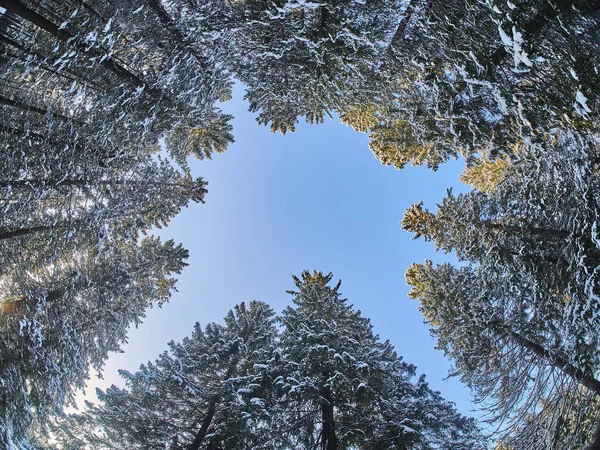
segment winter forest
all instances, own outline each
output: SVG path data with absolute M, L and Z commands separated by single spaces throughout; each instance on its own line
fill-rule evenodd
M 600 0 L 0 0 L 0 450 L 150 449 L 155 450 L 486 450 L 600 449 Z M 149 309 L 169 302 L 190 254 L 182 244 L 156 235 L 186 207 L 211 201 L 207 180 L 192 175 L 191 161 L 218 158 L 237 138 L 232 115 L 223 111 L 236 85 L 242 86 L 249 110 L 260 125 L 287 136 L 303 122 L 318 126 L 328 120 L 339 121 L 366 137 L 376 164 L 394 167 L 402 178 L 405 166 L 423 166 L 434 172 L 453 160 L 462 161 L 465 193 L 449 189 L 434 209 L 418 201 L 397 218 L 404 232 L 454 258 L 442 264 L 414 259 L 404 278 L 436 344 L 452 365 L 451 373 L 469 389 L 480 413 L 470 418 L 438 393 L 390 341 L 380 338 L 370 321 L 342 295 L 343 288 L 332 273 L 309 269 L 293 275 L 288 306 L 281 311 L 253 298 L 239 299 L 220 323 L 199 322 L 184 340 L 171 342 L 136 372 L 120 370 L 121 383 L 89 395 L 84 407 L 73 409 L 91 374 L 101 372 L 109 356 L 126 345 L 130 328 L 142 323 Z

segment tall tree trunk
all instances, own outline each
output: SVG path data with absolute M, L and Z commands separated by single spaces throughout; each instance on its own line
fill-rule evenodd
M 564 358 L 549 351 L 540 345 L 513 331 L 504 325 L 497 323 L 500 332 L 505 333 L 517 343 L 541 358 L 547 361 L 554 367 L 558 369 L 600 397 L 600 381 L 570 363 Z
M 190 446 L 189 446 L 188 450 L 199 450 L 199 448 L 206 436 L 207 431 L 214 416 L 216 408 L 217 399 L 213 398 L 209 404 L 209 408 L 200 429 L 196 435 L 194 440 Z M 229 366 L 223 380 L 228 380 L 232 375 L 235 369 L 235 364 Z M 215 442 L 209 442 L 207 449 L 209 450 L 214 449 L 219 449 Z
M 45 109 L 35 106 L 27 104 L 17 100 L 11 99 L 5 97 L 0 94 L 0 104 L 2 104 L 16 108 L 25 111 L 32 111 L 42 115 L 46 115 L 49 111 Z M 51 116 L 54 118 L 60 119 L 67 122 L 71 121 L 82 125 L 86 123 L 73 117 L 65 116 L 61 114 L 54 112 L 50 112 Z
M 75 81 L 82 81 L 86 83 L 86 86 L 90 87 L 95 90 L 99 90 L 99 88 L 95 82 L 81 74 L 78 74 L 67 68 L 62 68 L 61 71 L 55 70 L 47 64 L 41 61 L 46 60 L 46 57 L 41 55 L 31 49 L 27 49 L 22 45 L 6 36 L 0 35 L 0 41 L 23 53 L 23 55 L 19 55 L 14 53 L 9 54 L 8 56 L 27 63 L 27 56 L 35 56 L 38 60 L 39 67 L 47 72 Z
M 0 0 L 0 6 L 24 19 L 29 22 L 51 34 L 62 41 L 75 38 L 67 31 L 59 27 L 47 19 L 31 9 L 20 0 Z M 101 64 L 120 78 L 128 81 L 137 87 L 144 87 L 146 91 L 156 94 L 156 91 L 148 87 L 146 83 L 139 77 L 120 64 L 113 58 L 104 54 L 104 57 Z M 85 46 L 75 40 L 74 45 L 81 51 L 87 53 L 93 52 Z
M 321 450 L 337 450 L 337 440 L 335 432 L 334 411 L 334 406 L 333 399 L 330 388 L 326 386 L 323 386 L 320 393 L 322 398 L 321 408 L 322 414 L 322 431 Z M 327 375 L 325 379 L 329 378 Z
M 151 8 L 159 18 L 173 37 L 177 40 L 180 47 L 190 52 L 197 62 L 202 66 L 204 66 L 203 58 L 197 52 L 187 38 L 182 34 L 177 25 L 165 9 L 160 0 L 147 0 L 147 2 Z
M 177 26 L 165 9 L 160 0 L 146 0 L 148 4 L 168 30 L 178 41 L 185 46 L 189 45 L 188 44 L 186 39 L 178 28 Z
M 502 231 L 506 231 L 514 233 L 526 233 L 544 237 L 559 238 L 566 238 L 571 234 L 565 230 L 534 227 L 526 226 L 522 226 L 506 225 L 486 222 L 485 225 L 490 228 Z
M 33 234 L 47 230 L 55 229 L 58 227 L 52 226 L 35 226 L 37 227 L 23 228 L 17 229 L 0 232 L 0 241 L 3 240 L 11 239 L 28 235 Z
M 405 31 L 407 26 L 411 19 L 415 11 L 417 3 L 429 2 L 432 0 L 410 0 L 408 5 L 405 11 L 401 21 L 398 25 L 394 34 L 391 40 L 388 50 L 393 52 L 395 47 L 400 44 L 404 36 Z
M 215 413 L 216 407 L 216 400 L 211 400 L 207 413 L 198 432 L 195 437 L 193 443 L 189 446 L 189 450 L 199 450 L 200 446 L 205 438 L 209 427 L 211 423 Z

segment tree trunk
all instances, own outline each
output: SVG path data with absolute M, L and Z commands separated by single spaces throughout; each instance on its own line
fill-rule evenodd
M 189 45 L 181 32 L 171 17 L 164 8 L 160 0 L 147 0 L 147 2 L 150 7 L 155 13 L 171 34 L 186 47 Z
M 34 234 L 46 230 L 50 230 L 57 227 L 51 226 L 35 226 L 37 227 L 24 228 L 13 230 L 8 231 L 0 232 L 0 241 L 29 235 L 30 234 Z
M 160 0 L 148 0 L 146 1 L 165 26 L 169 32 L 178 42 L 180 47 L 190 52 L 191 54 L 202 67 L 204 65 L 203 58 L 196 51 L 193 46 L 181 32 L 176 24 L 163 6 Z
M 28 7 L 20 0 L 0 0 L 0 6 L 40 28 L 53 35 L 61 41 L 66 41 L 74 36 L 64 29 L 60 29 L 57 25 L 48 20 Z M 120 78 L 127 80 L 137 87 L 145 87 L 147 92 L 155 92 L 149 88 L 143 80 L 120 64 L 111 57 L 106 55 L 102 55 L 105 56 L 101 64 Z M 74 43 L 78 50 L 89 54 L 92 51 L 76 41 Z
M 498 224 L 492 223 L 485 223 L 490 228 L 502 231 L 506 231 L 514 233 L 523 233 L 523 232 L 535 235 L 544 237 L 559 238 L 567 238 L 570 234 L 568 231 L 564 230 L 551 229 L 534 227 L 524 226 L 519 226 Z
M 509 329 L 505 325 L 498 324 L 501 331 L 505 333 L 513 339 L 519 344 L 538 356 L 548 361 L 553 366 L 572 378 L 591 391 L 600 396 L 600 381 L 570 363 L 562 357 L 552 353 L 538 344 Z
M 209 406 L 209 408 L 200 428 L 194 439 L 193 443 L 189 446 L 189 450 L 199 450 L 201 444 L 206 436 L 207 432 L 215 413 L 216 405 L 216 401 L 212 400 Z
M 396 46 L 402 39 L 407 26 L 410 21 L 415 10 L 415 4 L 423 0 L 410 0 L 409 4 L 405 10 L 404 15 L 393 36 L 389 46 L 389 51 L 393 51 Z
M 321 389 L 322 404 L 321 402 L 322 418 L 322 431 L 321 450 L 337 450 L 337 439 L 335 433 L 334 410 L 333 398 L 329 387 L 324 386 Z
M 16 108 L 25 111 L 32 111 L 42 115 L 46 115 L 49 111 L 45 109 L 34 106 L 18 101 L 11 99 L 5 97 L 0 94 L 0 104 L 2 104 Z M 86 123 L 73 117 L 65 116 L 61 114 L 54 112 L 50 112 L 51 116 L 55 118 L 63 120 L 67 122 L 74 122 L 82 125 Z

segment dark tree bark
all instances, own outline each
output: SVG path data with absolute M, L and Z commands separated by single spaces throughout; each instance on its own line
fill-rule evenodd
M 541 358 L 547 360 L 550 364 L 564 373 L 597 395 L 600 395 L 600 381 L 595 378 L 591 375 L 585 373 L 582 369 L 578 368 L 570 363 L 564 358 L 549 351 L 538 344 L 515 332 L 500 324 L 496 324 L 500 332 L 504 333 L 513 339 L 517 343 Z
M 6 98 L 0 94 L 0 104 L 2 104 L 16 108 L 25 111 L 32 111 L 42 115 L 46 115 L 49 111 L 42 108 L 24 103 L 13 99 Z M 70 121 L 81 124 L 84 124 L 84 122 L 75 118 L 70 117 L 54 112 L 50 112 L 51 116 L 58 119 L 68 122 Z
M 54 229 L 57 227 L 49 226 L 35 226 L 37 227 L 24 228 L 13 230 L 9 230 L 0 232 L 0 241 L 3 240 L 11 239 L 37 233 L 48 230 Z
M 507 225 L 491 223 L 485 223 L 490 228 L 502 231 L 507 231 L 513 233 L 523 233 L 523 232 L 544 237 L 557 238 L 567 238 L 570 234 L 567 230 L 562 230 L 534 227 L 526 226 L 520 227 L 522 226 Z
M 24 19 L 54 36 L 63 42 L 74 37 L 65 29 L 61 29 L 56 25 L 28 7 L 20 0 L 0 0 L 0 6 Z M 102 61 L 102 65 L 119 77 L 128 81 L 137 87 L 144 87 L 147 92 L 154 92 L 143 80 L 116 61 L 111 57 L 105 57 Z M 75 46 L 81 51 L 88 53 L 92 53 L 91 49 L 75 41 Z
M 322 431 L 321 450 L 337 450 L 337 438 L 335 433 L 334 410 L 334 406 L 332 394 L 330 388 L 326 386 L 321 388 L 322 405 L 321 403 L 322 417 Z M 325 377 L 327 380 L 328 376 Z
M 398 45 L 403 38 L 405 30 L 413 15 L 415 10 L 415 5 L 423 0 L 410 0 L 410 1 L 404 13 L 404 15 L 401 21 L 397 27 L 393 37 L 390 43 L 389 50 L 393 51 L 396 45 Z
M 168 30 L 176 39 L 182 43 L 187 46 L 188 44 L 185 38 L 171 17 L 164 8 L 160 0 L 147 0 L 148 4 Z
M 215 413 L 216 407 L 216 401 L 212 400 L 209 406 L 209 408 L 200 428 L 194 439 L 193 443 L 189 446 L 189 450 L 199 450 L 200 446 L 205 438 L 209 427 L 211 423 Z

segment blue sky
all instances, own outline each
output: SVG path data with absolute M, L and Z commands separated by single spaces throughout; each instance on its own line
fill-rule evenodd
M 179 340 L 191 333 L 194 323 L 219 322 L 230 308 L 242 301 L 263 300 L 279 312 L 292 301 L 286 290 L 294 287 L 291 275 L 306 269 L 333 272 L 336 279 L 342 279 L 341 293 L 371 321 L 381 338 L 390 340 L 406 361 L 417 365 L 419 373 L 425 373 L 430 384 L 467 415 L 472 408 L 469 391 L 455 379 L 444 381 L 450 366 L 440 351 L 434 350 L 435 341 L 431 338 L 415 301 L 408 299 L 403 273 L 411 263 L 425 260 L 442 261 L 447 256 L 435 251 L 433 244 L 412 240 L 412 235 L 400 229 L 399 223 L 407 207 L 422 200 L 431 209 L 443 198 L 448 187 L 462 192 L 466 187 L 457 181 L 464 162 L 457 161 L 444 165 L 435 173 L 420 167 L 408 167 L 400 171 L 381 165 L 368 148 L 368 137 L 332 119 L 318 126 L 300 123 L 295 132 L 287 135 L 271 134 L 267 127 L 257 125 L 244 100 L 242 87 L 236 86 L 233 100 L 223 107 L 236 118 L 233 123 L 236 142 L 226 152 L 206 161 L 189 161 L 194 175 L 202 175 L 209 183 L 205 205 L 194 204 L 182 212 L 160 235 L 183 243 L 190 251 L 189 266 L 180 277 L 178 290 L 167 305 L 150 311 L 143 325 L 132 330 L 124 353 L 111 356 L 104 371 L 104 381 L 91 380 L 87 394 L 95 398 L 92 386 L 123 385 L 116 373 L 119 368 L 135 371 L 141 363 L 155 359 L 170 340 Z

